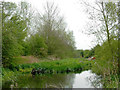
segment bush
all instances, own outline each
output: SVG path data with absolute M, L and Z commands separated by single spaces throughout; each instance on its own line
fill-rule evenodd
M 30 51 L 31 54 L 38 57 L 46 57 L 47 55 L 47 45 L 45 43 L 43 38 L 38 35 L 40 34 L 35 34 L 35 35 L 30 37 L 27 43 L 28 43 L 27 47 L 29 44 L 29 48 L 28 49 L 30 50 L 26 50 L 26 54 L 27 53 L 29 53 L 27 51 Z

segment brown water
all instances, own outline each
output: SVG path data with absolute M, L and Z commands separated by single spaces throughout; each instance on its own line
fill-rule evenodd
M 99 83 L 98 83 L 100 79 L 98 78 L 100 77 L 95 74 L 90 71 L 92 70 L 87 70 L 89 71 L 84 71 L 80 73 L 76 73 L 75 75 L 75 73 L 63 74 L 48 74 L 38 75 L 34 77 L 33 77 L 29 74 L 28 74 L 21 75 L 15 78 L 17 79 L 15 81 L 11 81 L 7 82 L 3 85 L 3 89 L 4 87 L 19 88 L 90 88 L 101 87 L 103 86 Z

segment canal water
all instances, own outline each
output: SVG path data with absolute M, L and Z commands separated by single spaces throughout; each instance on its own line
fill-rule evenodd
M 31 74 L 26 74 L 18 76 L 17 76 L 15 80 L 6 82 L 3 84 L 3 88 L 9 87 L 12 88 L 102 88 L 102 84 L 100 82 L 100 76 L 98 76 L 90 70 L 86 71 L 84 71 L 80 73 L 76 73 L 62 74 L 49 74 L 37 75 L 34 77 L 31 76 Z

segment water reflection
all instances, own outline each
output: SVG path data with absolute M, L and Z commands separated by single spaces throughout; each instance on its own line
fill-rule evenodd
M 100 76 L 97 76 L 94 72 L 93 74 L 91 70 L 87 70 L 89 71 L 84 71 L 79 74 L 76 74 L 74 79 L 73 88 L 98 88 L 102 87 L 102 86 L 99 81 L 100 81 Z M 95 82 L 96 80 L 96 84 Z M 99 82 L 99 83 L 98 84 L 98 82 Z
M 84 71 L 81 73 L 77 74 L 73 73 L 65 74 L 48 74 L 40 75 L 33 77 L 32 78 L 31 74 L 27 74 L 18 76 L 16 80 L 11 82 L 11 83 L 9 82 L 5 82 L 7 83 L 3 84 L 3 88 L 6 87 L 4 88 L 8 87 L 12 87 L 11 86 L 15 88 L 91 88 L 98 87 L 98 86 L 94 86 L 93 82 L 95 77 L 99 77 L 93 73 L 92 74 L 90 69 L 89 71 Z M 101 86 L 103 85 L 99 86 L 100 87 L 103 87 Z

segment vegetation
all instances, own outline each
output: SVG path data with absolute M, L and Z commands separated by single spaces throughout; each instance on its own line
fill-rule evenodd
M 25 63 L 27 64 L 18 64 L 14 63 L 12 67 L 10 69 L 6 68 L 3 68 L 2 71 L 3 83 L 7 81 L 10 81 L 16 79 L 14 78 L 22 74 L 28 73 L 30 74 L 33 68 L 37 69 L 35 70 L 44 69 L 44 73 L 40 73 L 40 74 L 51 73 L 62 73 L 77 72 L 75 73 L 81 72 L 81 71 L 90 69 L 92 67 L 92 63 L 94 63 L 94 61 L 89 61 L 83 58 L 84 59 L 66 59 L 51 61 L 45 61 L 37 63 L 33 63 L 29 64 Z M 70 71 L 67 71 L 68 70 Z
M 59 11 L 58 7 L 53 4 L 55 3 L 48 3 L 48 1 L 45 7 L 44 13 L 40 16 L 40 13 L 38 13 L 37 18 L 38 16 L 37 20 L 38 19 L 37 23 L 39 23 L 39 26 L 37 28 L 37 34 L 38 32 L 40 36 L 43 37 L 44 41 L 45 39 L 45 44 L 47 45 L 48 49 L 48 55 L 56 55 L 56 57 L 64 58 L 69 57 L 73 57 L 74 53 L 73 55 L 73 52 L 75 49 L 74 41 L 73 32 L 66 29 L 66 24 L 64 20 L 63 16 L 61 16 L 59 15 Z M 41 18 L 43 19 L 40 19 Z
M 119 44 L 118 31 L 120 26 L 119 26 L 117 18 L 120 17 L 119 14 L 120 13 L 118 10 L 120 7 L 115 3 L 110 2 L 106 3 L 101 2 L 97 4 L 98 8 L 94 7 L 93 7 L 89 4 L 84 2 L 84 3 L 89 9 L 87 10 L 90 15 L 90 20 L 94 23 L 93 26 L 88 29 L 88 33 L 91 35 L 92 34 L 96 36 L 97 41 L 97 45 L 93 48 L 90 50 L 76 50 L 75 45 L 74 37 L 73 36 L 73 32 L 69 30 L 67 30 L 67 26 L 64 20 L 63 16 L 60 15 L 58 7 L 53 4 L 55 3 L 49 3 L 47 2 L 45 7 L 44 9 L 44 13 L 38 12 L 34 14 L 31 11 L 32 9 L 28 3 L 24 2 L 22 2 L 18 4 L 10 2 L 2 2 L 2 60 L 3 66 L 2 71 L 2 78 L 4 84 L 6 80 L 7 81 L 11 81 L 16 79 L 16 77 L 22 74 L 23 75 L 27 73 L 31 73 L 32 69 L 38 70 L 42 70 L 42 73 L 53 73 L 80 72 L 83 70 L 93 69 L 91 70 L 102 77 L 101 82 L 104 88 L 111 88 L 118 87 L 119 81 L 119 73 L 118 69 L 119 63 L 118 64 L 119 58 Z M 40 59 L 49 59 L 46 57 L 52 56 L 56 59 L 60 59 L 58 60 L 53 61 L 54 59 L 40 61 L 36 63 L 24 63 L 30 60 L 27 59 L 29 58 L 21 58 L 21 56 L 31 56 L 29 55 L 36 57 Z M 87 57 L 88 58 L 93 56 L 95 56 L 96 60 L 94 61 L 88 61 Z M 93 11 L 90 10 L 92 9 Z M 96 28 L 94 27 L 97 26 Z M 77 59 L 74 58 L 76 57 Z
M 118 41 L 119 43 L 118 36 L 119 30 L 118 28 L 119 26 L 117 22 L 118 22 L 118 19 L 117 19 L 120 12 L 118 10 L 120 7 L 119 8 L 118 4 L 111 2 L 105 2 L 107 3 L 102 2 L 98 2 L 94 5 L 96 5 L 96 7 L 92 7 L 89 3 L 85 3 L 84 1 L 84 5 L 85 5 L 90 9 L 87 9 L 89 14 L 90 14 L 90 18 L 93 23 L 94 23 L 92 27 L 88 30 L 88 33 L 91 34 L 95 35 L 99 46 L 96 47 L 95 50 L 96 59 L 99 60 L 94 67 L 98 68 L 96 69 L 98 70 L 94 70 L 97 74 L 102 75 L 102 80 L 101 80 L 105 88 L 111 87 L 109 88 L 118 87 L 119 81 L 119 71 L 118 67 L 119 63 L 118 64 L 119 56 L 119 52 L 118 45 L 119 47 Z M 96 16 L 97 16 L 97 18 L 93 17 Z M 97 28 L 93 27 L 96 26 L 97 26 Z M 91 11 L 91 9 L 93 10 L 95 11 Z M 98 21 L 100 22 L 97 22 Z
M 95 47 L 90 50 L 76 50 L 76 51 L 75 57 L 79 57 L 78 58 L 82 57 L 87 58 L 91 57 L 95 55 L 95 48 L 98 46 Z
M 20 5 L 16 5 L 15 3 L 9 2 L 4 2 L 2 3 L 3 7 L 2 6 L 3 10 L 2 26 L 3 24 L 2 35 L 3 35 L 2 46 L 3 47 L 2 52 L 3 66 L 5 67 L 9 67 L 11 64 L 12 60 L 14 56 L 27 55 L 33 55 L 37 57 L 45 57 L 48 55 L 53 55 L 60 58 L 73 57 L 74 53 L 73 52 L 75 48 L 74 43 L 73 34 L 71 31 L 67 31 L 63 19 L 59 14 L 57 11 L 57 7 L 53 4 L 47 3 L 46 7 L 45 12 L 42 16 L 35 16 L 33 17 L 39 21 L 37 22 L 32 22 L 35 24 L 40 23 L 39 26 L 33 26 L 30 24 L 28 24 L 35 20 L 30 19 L 32 18 L 29 8 L 30 10 L 30 6 L 29 4 L 25 2 L 21 2 Z M 29 29 L 32 28 L 36 29 L 36 31 L 34 33 Z M 18 8 L 20 7 L 26 7 L 24 8 Z M 39 15 L 39 13 L 36 14 Z
M 35 35 L 30 37 L 28 41 L 25 42 L 26 44 L 25 48 L 26 46 L 25 50 L 25 54 L 23 55 L 29 55 L 29 54 L 39 57 L 45 57 L 47 54 L 47 44 L 46 46 L 45 42 L 43 38 L 38 35 L 40 34 L 35 34 Z
M 24 40 L 23 42 L 24 39 L 27 35 L 27 26 L 28 18 L 26 17 L 22 17 L 23 13 L 20 14 L 21 11 L 26 9 L 24 8 L 25 9 L 20 9 L 19 12 L 17 11 L 18 9 L 17 5 L 15 3 L 7 2 L 3 2 L 2 5 L 3 3 L 2 16 L 3 14 L 2 23 L 3 26 L 2 31 L 2 54 L 3 66 L 5 67 L 9 67 L 9 66 L 12 61 L 13 56 L 15 56 L 22 55 L 23 51 L 23 47 L 24 48 L 22 44 L 23 44 Z M 21 5 L 24 4 L 26 3 L 21 3 Z

